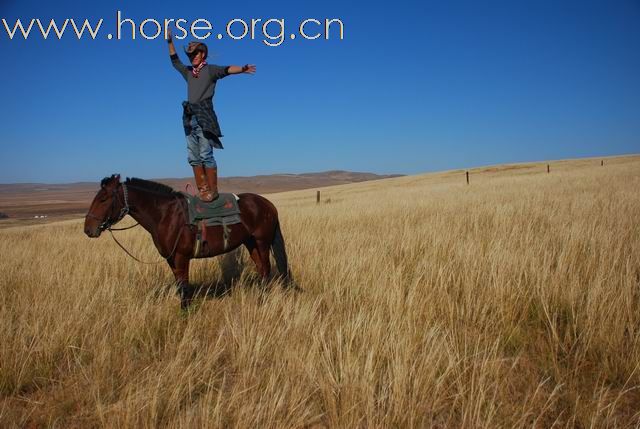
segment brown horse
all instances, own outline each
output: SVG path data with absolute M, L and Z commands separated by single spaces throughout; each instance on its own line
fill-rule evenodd
M 194 294 L 195 288 L 189 285 L 189 265 L 195 251 L 196 227 L 189 223 L 186 199 L 184 195 L 163 184 L 136 178 L 128 178 L 123 184 L 120 180 L 120 176 L 115 174 L 102 180 L 99 191 L 95 197 L 85 218 L 84 231 L 89 237 L 95 238 L 124 218 L 127 214 L 134 218 L 143 228 L 149 232 L 158 251 L 167 261 L 175 277 L 181 299 L 181 306 L 184 310 L 189 306 Z M 211 257 L 231 251 L 244 243 L 262 279 L 266 280 L 270 274 L 270 257 L 269 250 L 273 251 L 277 267 L 285 285 L 294 287 L 287 261 L 287 255 L 276 208 L 270 201 L 256 194 L 246 193 L 238 195 L 241 223 L 227 226 L 228 230 L 226 240 L 223 239 L 223 226 L 207 227 L 208 245 L 198 257 Z

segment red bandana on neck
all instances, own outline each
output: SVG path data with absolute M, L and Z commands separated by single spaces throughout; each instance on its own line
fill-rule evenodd
M 198 78 L 199 76 L 199 74 L 202 68 L 207 64 L 205 60 L 204 60 L 196 67 L 192 68 L 192 74 L 194 78 Z

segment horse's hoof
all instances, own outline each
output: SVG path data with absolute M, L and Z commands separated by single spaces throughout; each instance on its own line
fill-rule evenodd
M 302 292 L 305 290 L 298 286 L 298 285 L 294 280 L 289 278 L 285 278 L 284 280 L 283 278 L 283 287 L 288 290 L 290 290 L 296 292 Z

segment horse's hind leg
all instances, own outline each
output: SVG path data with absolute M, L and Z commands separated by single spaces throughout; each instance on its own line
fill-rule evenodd
M 269 247 L 265 247 L 264 242 L 257 240 L 253 237 L 245 243 L 245 245 L 250 254 L 251 258 L 254 262 L 258 273 L 261 277 L 263 281 L 267 280 L 269 276 L 270 272 Z
M 271 268 L 270 259 L 270 248 L 269 244 L 261 240 L 257 240 L 257 244 L 258 256 L 261 262 L 262 269 L 260 273 L 265 282 L 269 277 Z

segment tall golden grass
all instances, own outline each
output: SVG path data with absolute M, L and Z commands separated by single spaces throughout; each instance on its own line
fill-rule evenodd
M 234 281 L 234 287 L 224 297 L 200 299 L 190 314 L 181 313 L 168 267 L 140 265 L 121 252 L 107 235 L 92 241 L 82 234 L 82 221 L 0 230 L 0 426 L 103 427 L 627 427 L 640 426 L 640 156 L 611 159 L 570 161 L 553 163 L 549 175 L 544 164 L 526 164 L 473 170 L 469 187 L 462 172 L 423 175 L 328 188 L 322 191 L 322 203 L 316 206 L 314 190 L 270 195 L 279 209 L 293 273 L 304 293 L 287 293 L 277 283 L 261 289 L 246 254 L 195 262 L 191 280 L 199 285 Z M 147 260 L 160 259 L 145 231 L 135 230 L 119 234 L 131 251 Z

